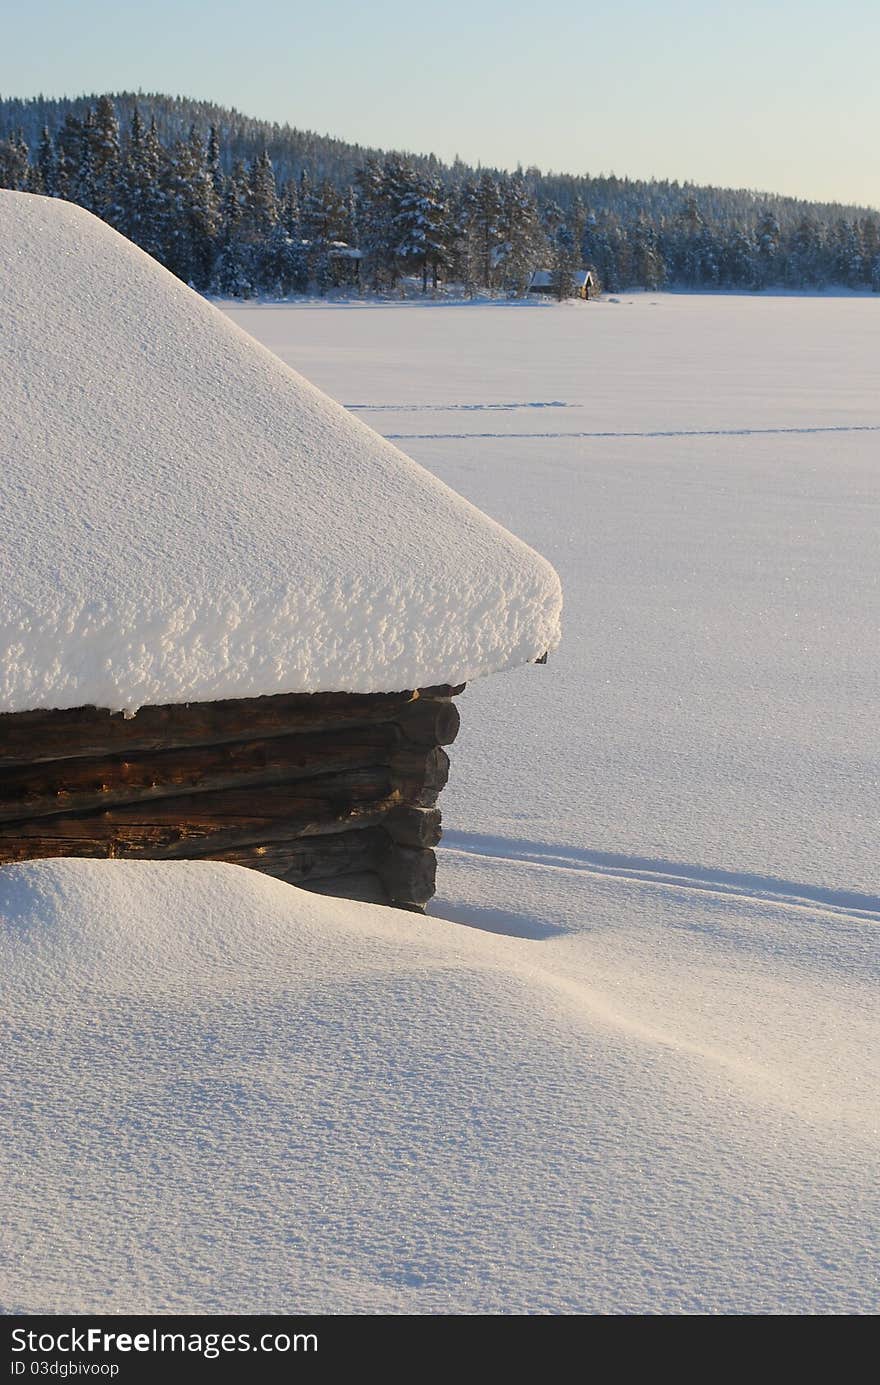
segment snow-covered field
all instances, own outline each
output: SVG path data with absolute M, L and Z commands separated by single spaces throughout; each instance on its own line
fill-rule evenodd
M 584 1305 L 643 1306 L 665 1307 L 842 1309 L 876 1305 L 877 1199 L 877 928 L 880 921 L 880 638 L 880 419 L 876 383 L 880 302 L 639 295 L 614 303 L 537 307 L 308 309 L 236 306 L 234 319 L 551 560 L 564 579 L 564 642 L 548 665 L 473 684 L 461 699 L 463 724 L 443 805 L 447 836 L 433 913 L 516 937 L 534 965 L 576 990 L 588 1034 L 637 1046 L 653 1074 L 660 1132 L 641 1139 L 630 1123 L 640 1106 L 626 1078 L 595 1082 L 593 1121 L 609 1125 L 642 1172 L 618 1182 L 630 1238 L 619 1244 L 602 1221 L 614 1204 L 608 1185 L 585 1214 L 575 1296 Z M 584 1156 L 603 1142 L 591 1122 L 581 1131 Z M 698 1116 L 681 1128 L 681 1099 Z
M 0 872 L 0 979 L 8 1030 L 0 1098 L 14 1113 L 13 1138 L 0 1157 L 0 1308 L 15 1310 L 789 1313 L 875 1311 L 878 1251 L 877 932 L 880 917 L 878 694 L 878 303 L 868 300 L 644 297 L 572 306 L 233 306 L 235 321 L 555 563 L 565 585 L 564 643 L 548 664 L 474 682 L 461 699 L 463 732 L 453 748 L 438 896 L 427 919 L 311 897 L 231 866 L 53 863 Z
M 233 319 L 442 478 L 547 556 L 563 577 L 564 645 L 547 666 L 473 684 L 462 699 L 463 728 L 444 801 L 446 823 L 462 849 L 518 855 L 560 848 L 583 864 L 708 876 L 747 893 L 833 891 L 839 903 L 880 907 L 880 757 L 876 720 L 880 685 L 880 405 L 876 382 L 880 300 L 667 296 L 646 294 L 615 302 L 539 307 L 233 308 Z

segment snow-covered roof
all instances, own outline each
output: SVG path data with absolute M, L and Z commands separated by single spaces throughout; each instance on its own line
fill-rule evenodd
M 548 288 L 553 286 L 553 271 L 546 269 L 539 269 L 533 272 L 529 287 L 538 288 Z M 571 281 L 574 287 L 583 288 L 588 282 L 593 283 L 592 272 L 588 269 L 577 269 L 571 271 Z
M 464 680 L 530 661 L 558 641 L 561 597 L 558 576 L 545 560 L 303 379 L 136 247 L 87 212 L 63 201 L 4 191 L 0 193 L 0 463 L 0 711 L 87 704 L 132 709 L 144 704 L 318 690 L 373 692 Z

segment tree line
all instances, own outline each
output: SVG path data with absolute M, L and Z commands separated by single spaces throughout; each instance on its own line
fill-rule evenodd
M 519 170 L 513 174 L 399 154 L 365 151 L 331 140 L 311 146 L 298 170 L 284 154 L 280 172 L 258 122 L 249 155 L 247 131 L 221 123 L 181 125 L 188 103 L 173 99 L 163 125 L 147 98 L 144 112 L 136 100 L 103 96 L 73 103 L 37 133 L 24 122 L 0 140 L 0 186 L 68 199 L 95 213 L 200 291 L 225 296 L 286 296 L 338 287 L 394 292 L 404 278 L 414 277 L 424 292 L 452 282 L 471 295 L 487 291 L 524 294 L 534 268 L 549 268 L 557 297 L 570 294 L 574 269 L 589 264 L 609 292 L 638 287 L 819 289 L 829 284 L 880 291 L 880 220 L 876 213 L 732 193 L 605 179 L 591 180 Z M 276 132 L 272 148 L 289 149 Z

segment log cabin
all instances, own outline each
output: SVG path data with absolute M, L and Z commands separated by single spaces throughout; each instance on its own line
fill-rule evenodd
M 0 191 L 0 289 L 5 326 L 0 352 L 4 484 L 0 502 L 0 865 L 48 856 L 223 861 L 263 871 L 305 888 L 422 911 L 434 891 L 442 791 L 460 718 L 454 699 L 470 679 L 543 660 L 558 641 L 561 597 L 558 577 L 545 560 L 339 406 L 111 228 L 71 203 Z
M 582 268 L 571 271 L 571 296 L 586 301 L 595 296 L 597 276 L 591 268 Z M 548 269 L 538 269 L 533 272 L 529 284 L 529 293 L 548 296 L 556 296 L 557 292 L 553 271 Z

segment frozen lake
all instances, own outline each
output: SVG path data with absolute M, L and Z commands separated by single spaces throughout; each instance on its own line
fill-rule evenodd
M 276 1309 L 287 1274 L 301 1305 L 431 1311 L 853 1313 L 877 1308 L 877 926 L 880 921 L 876 720 L 878 656 L 876 301 L 644 297 L 568 306 L 232 306 L 234 320 L 557 564 L 566 592 L 565 641 L 548 665 L 474 683 L 462 698 L 433 918 L 402 924 L 368 907 L 330 922 L 318 959 L 332 981 L 313 1014 L 321 1085 L 338 1105 L 339 1146 L 317 1137 L 310 1161 L 281 1138 L 249 1195 L 262 1229 L 215 1274 L 174 1273 L 188 1303 Z M 305 1130 L 313 1119 L 314 1097 L 292 1100 L 288 1084 L 309 1051 L 311 985 L 295 890 L 271 960 L 285 1020 L 271 1027 L 289 1047 L 265 1088 L 267 1110 L 253 1126 L 262 1152 L 267 1128 Z M 306 1245 L 291 1259 L 274 1189 L 291 1186 Z M 241 1116 L 213 1111 L 216 1137 L 248 1163 Z M 248 1035 L 266 1025 L 267 995 L 244 980 L 238 971 Z M 174 1147 L 194 1188 L 203 1186 L 202 1155 L 185 1123 Z M 378 967 L 373 930 L 401 933 L 390 971 Z M 389 1181 L 383 1141 L 391 1130 L 396 1157 L 418 1146 L 418 1158 Z M 443 999 L 433 993 L 426 945 L 442 961 Z M 340 980 L 363 964 L 382 984 Z M 337 927 L 355 931 L 361 950 L 335 941 Z M 330 1232 L 323 1212 L 330 1187 L 337 1201 Z M 152 1287 L 132 1302 L 165 1302 Z M 261 929 L 229 919 L 248 940 Z M 240 1064 L 234 1030 L 227 1062 Z
M 551 558 L 562 576 L 566 599 L 564 644 L 547 667 L 472 685 L 462 700 L 463 727 L 444 804 L 447 831 L 499 839 L 515 855 L 523 842 L 584 853 L 598 863 L 682 872 L 792 893 L 880 896 L 880 762 L 876 726 L 880 665 L 880 565 L 877 554 L 880 424 L 876 377 L 880 301 L 643 295 L 585 306 L 232 306 L 233 319 L 447 482 Z

